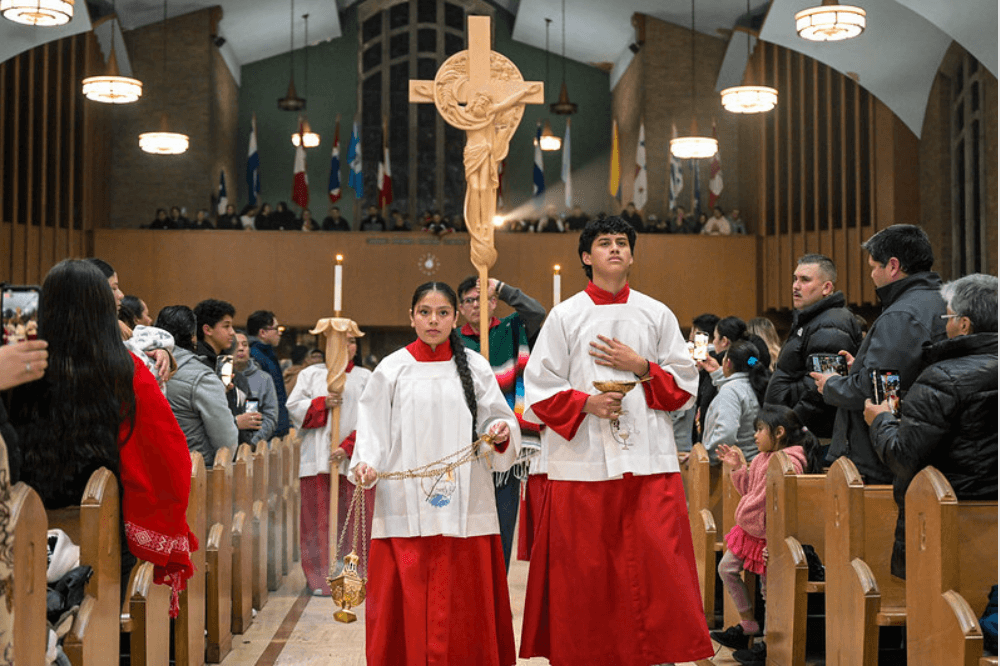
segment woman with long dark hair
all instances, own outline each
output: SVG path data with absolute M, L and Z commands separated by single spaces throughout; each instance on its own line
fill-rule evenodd
M 495 437 L 490 453 L 435 476 L 382 480 L 375 495 L 366 615 L 368 664 L 408 665 L 435 662 L 489 666 L 512 665 L 516 661 L 508 591 L 491 472 L 509 470 L 520 448 L 519 427 L 487 361 L 464 347 L 457 332 L 457 297 L 445 283 L 432 282 L 419 286 L 412 299 L 411 322 L 419 339 L 385 358 L 370 377 L 360 401 L 356 445 L 349 468 L 351 479 L 370 486 L 381 473 L 414 470 L 466 449 L 474 439 L 487 432 Z
M 39 336 L 48 342 L 48 366 L 43 378 L 14 389 L 10 397 L 10 419 L 18 432 L 24 460 L 21 479 L 36 490 L 48 510 L 79 503 L 91 473 L 103 466 L 114 472 L 122 490 L 123 533 L 123 580 L 137 557 L 154 563 L 156 582 L 171 585 L 175 593 L 185 588 L 185 581 L 194 573 L 189 554 L 199 546 L 186 521 L 191 467 L 185 439 L 154 377 L 139 359 L 122 346 L 114 295 L 102 272 L 87 261 L 67 259 L 54 266 L 42 285 L 43 306 L 39 318 Z

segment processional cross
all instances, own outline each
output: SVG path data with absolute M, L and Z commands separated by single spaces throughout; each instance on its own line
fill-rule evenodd
M 544 104 L 543 82 L 525 82 L 518 68 L 504 55 L 491 50 L 490 17 L 468 16 L 469 49 L 454 54 L 441 65 L 433 81 L 410 80 L 409 99 L 411 103 L 433 103 L 447 123 L 466 132 L 467 138 L 463 159 L 467 186 L 464 209 L 464 215 L 471 238 L 469 258 L 478 271 L 480 288 L 480 351 L 489 360 L 488 270 L 496 263 L 493 220 L 496 210 L 496 192 L 499 185 L 497 166 L 507 155 L 510 140 L 522 118 L 525 104 Z

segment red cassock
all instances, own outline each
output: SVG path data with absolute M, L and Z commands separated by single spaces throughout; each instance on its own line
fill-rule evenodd
M 709 658 L 714 654 L 703 611 L 682 481 L 679 472 L 631 473 L 599 480 L 565 480 L 556 478 L 550 463 L 534 531 L 519 657 L 545 656 L 555 666 L 586 664 L 645 666 L 667 662 L 686 662 Z M 552 434 L 573 441 L 588 415 L 581 411 L 588 394 L 570 388 L 529 406 Z M 650 365 L 651 380 L 642 384 L 646 409 L 670 411 L 683 407 L 691 394 L 678 386 L 673 376 L 654 362 Z M 586 291 L 595 305 L 629 302 L 628 287 L 613 296 L 590 285 Z

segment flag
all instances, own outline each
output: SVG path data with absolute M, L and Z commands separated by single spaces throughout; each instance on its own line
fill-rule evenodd
M 639 135 L 636 152 L 636 168 L 633 187 L 633 195 L 632 199 L 636 209 L 641 210 L 645 208 L 648 201 L 648 177 L 646 163 L 645 136 L 644 131 L 644 123 L 640 121 Z
M 504 205 L 503 193 L 503 188 L 505 164 L 505 158 L 497 166 L 498 182 L 496 208 L 498 210 L 502 210 Z
M 299 144 L 296 148 L 293 172 L 293 184 L 292 201 L 296 204 L 303 208 L 307 208 L 309 204 L 309 197 L 308 180 L 306 172 L 306 156 L 304 142 L 300 140 Z M 302 121 L 300 118 L 299 125 L 300 138 L 304 130 Z
M 680 160 L 671 153 L 670 156 L 670 179 L 669 210 L 672 211 L 676 208 L 679 195 L 683 189 L 683 170 Z M 672 138 L 677 138 L 677 132 L 676 125 L 672 125 Z
M 360 134 L 358 124 L 355 120 L 353 125 L 348 154 L 348 159 L 350 167 L 349 182 L 349 186 L 355 190 L 357 198 L 361 199 L 364 195 L 362 168 L 362 154 Z
M 377 178 L 378 190 L 378 207 L 383 208 L 390 205 L 393 200 L 391 171 L 390 164 L 390 155 L 388 146 L 385 146 L 383 153 L 384 157 L 378 166 L 378 174 Z
M 336 124 L 331 160 L 328 189 L 331 203 L 336 203 L 341 197 L 340 164 L 339 127 L 340 123 L 338 118 Z
M 540 122 L 538 122 L 534 144 L 533 188 L 533 196 L 539 197 L 543 195 L 545 190 L 544 170 L 541 147 L 540 144 L 542 132 L 542 127 Z
M 249 141 L 248 156 L 246 173 L 249 203 L 253 206 L 257 204 L 260 191 L 260 163 L 257 145 L 256 117 L 254 113 L 252 117 L 251 131 Z
M 697 217 L 700 213 L 700 187 L 699 160 L 693 158 L 690 162 L 693 172 L 692 212 L 692 214 L 697 220 Z
M 709 187 L 710 191 L 709 204 L 710 209 L 714 208 L 720 196 L 723 189 L 723 177 L 719 152 L 718 150 L 713 157 L 710 166 L 710 176 Z M 713 120 L 713 138 L 717 139 L 716 123 Z
M 570 125 L 570 118 L 567 117 L 565 135 L 562 150 L 562 166 L 561 179 L 565 185 L 565 207 L 570 210 L 573 206 L 573 195 L 571 174 Z
M 620 201 L 621 195 L 619 145 L 617 123 L 613 119 L 613 124 L 611 156 L 610 168 L 609 191 L 611 195 Z
M 227 193 L 224 170 L 220 170 L 220 179 L 218 193 L 217 211 L 219 215 L 225 214 L 229 203 Z

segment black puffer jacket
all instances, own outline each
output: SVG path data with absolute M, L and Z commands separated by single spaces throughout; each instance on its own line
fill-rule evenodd
M 828 458 L 832 460 L 845 455 L 853 462 L 868 484 L 890 484 L 894 475 L 874 452 L 863 413 L 866 399 L 874 396 L 869 372 L 874 369 L 893 369 L 899 372 L 901 390 L 904 397 L 923 367 L 921 351 L 925 342 L 937 342 L 945 339 L 945 325 L 941 317 L 945 312 L 945 304 L 940 294 L 941 280 L 935 272 L 921 272 L 875 289 L 884 307 L 882 314 L 875 320 L 860 347 L 847 377 L 832 376 L 826 382 L 823 396 L 826 403 L 838 407 Z
M 792 322 L 791 333 L 781 349 L 773 375 L 768 385 L 765 397 L 765 403 L 781 404 L 793 409 L 803 423 L 818 437 L 831 437 L 837 408 L 826 404 L 816 389 L 815 381 L 809 377 L 808 356 L 812 354 L 837 354 L 841 349 L 855 355 L 862 338 L 860 327 L 851 312 L 845 307 L 846 300 L 842 292 L 838 291 L 816 303 L 795 312 Z
M 875 451 L 894 474 L 894 496 L 899 508 L 891 566 L 893 575 L 905 578 L 905 536 L 904 501 L 907 488 L 914 477 L 924 466 L 933 465 L 947 478 L 960 500 L 996 499 L 998 490 L 998 338 L 997 333 L 979 333 L 947 340 L 925 346 L 924 360 L 930 364 L 917 378 L 902 403 L 901 419 L 897 420 L 890 414 L 881 414 L 873 421 L 870 432 Z

